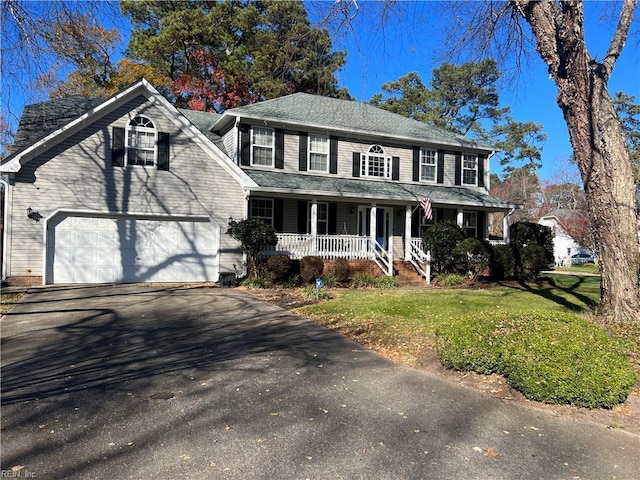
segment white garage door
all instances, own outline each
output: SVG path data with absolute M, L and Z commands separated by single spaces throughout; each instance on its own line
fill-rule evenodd
M 218 280 L 219 255 L 219 230 L 207 220 L 199 221 L 180 219 L 154 219 L 125 216 L 113 217 L 95 217 L 60 215 L 48 223 L 47 262 L 47 283 L 119 283 L 142 282 L 198 282 Z

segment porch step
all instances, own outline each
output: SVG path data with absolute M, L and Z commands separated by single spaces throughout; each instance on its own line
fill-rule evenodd
M 404 261 L 394 261 L 393 264 L 397 282 L 401 287 L 414 286 L 412 287 L 426 286 L 426 281 L 416 270 L 410 262 Z

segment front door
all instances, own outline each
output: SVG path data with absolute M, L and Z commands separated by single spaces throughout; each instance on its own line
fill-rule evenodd
M 388 240 L 390 229 L 390 219 L 393 210 L 382 207 L 376 207 L 376 240 L 384 249 L 388 249 Z M 358 209 L 358 235 L 370 237 L 371 233 L 371 207 L 359 206 Z

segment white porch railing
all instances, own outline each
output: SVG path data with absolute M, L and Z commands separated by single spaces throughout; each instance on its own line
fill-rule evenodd
M 266 247 L 261 251 L 264 255 L 269 256 L 279 254 L 285 254 L 294 259 L 299 259 L 305 256 L 312 255 L 322 256 L 325 259 L 334 259 L 338 258 L 353 259 L 373 259 L 374 255 L 374 250 L 371 246 L 372 238 L 355 235 L 318 235 L 314 237 L 309 234 L 295 234 L 281 233 L 277 235 L 278 241 L 277 245 Z
M 387 251 L 374 239 L 374 246 L 375 246 L 373 259 L 386 276 L 393 276 L 393 262 L 392 258 L 391 253 Z
M 423 252 L 422 238 L 411 238 L 409 242 L 407 242 L 408 254 L 407 256 L 408 260 L 425 279 L 427 284 L 430 284 L 431 270 L 431 263 L 430 252 Z

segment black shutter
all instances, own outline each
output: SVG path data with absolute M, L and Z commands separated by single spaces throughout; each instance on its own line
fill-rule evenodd
M 413 181 L 416 182 L 420 181 L 420 147 L 414 147 L 413 150 Z
M 361 158 L 361 154 L 358 152 L 353 152 L 353 169 L 352 176 L 355 177 L 359 177 L 360 175 Z
M 399 157 L 392 157 L 392 180 L 399 180 L 400 178 L 400 169 L 399 165 L 400 159 Z
M 456 152 L 455 157 L 455 185 L 461 185 L 462 183 L 462 155 L 458 152 Z
M 445 158 L 444 151 L 440 150 L 438 150 L 437 155 L 437 183 L 442 184 L 444 183 L 444 168 Z
M 115 166 L 124 167 L 125 151 L 124 141 L 125 137 L 125 129 L 120 127 L 113 127 L 112 134 L 113 135 L 112 142 L 112 165 Z
M 273 212 L 274 224 L 274 228 L 278 233 L 283 231 L 283 199 L 274 199 L 273 202 L 274 211 Z
M 166 132 L 158 132 L 158 157 L 157 170 L 169 171 L 170 144 L 170 134 Z
M 297 233 L 302 234 L 307 234 L 307 208 L 308 203 L 304 200 L 300 200 L 298 203 L 298 228 Z
M 328 206 L 328 235 L 337 235 L 337 203 L 329 203 Z
M 299 171 L 307 171 L 308 142 L 308 134 L 304 132 L 299 132 Z
M 478 211 L 476 215 L 477 215 L 477 238 L 481 240 L 485 240 L 484 239 L 486 220 L 486 212 L 480 211 Z
M 329 174 L 338 174 L 338 141 L 336 137 L 330 137 L 330 143 L 329 166 Z
M 251 135 L 250 126 L 246 125 L 241 125 L 241 152 L 240 150 L 241 158 L 241 165 L 246 166 L 250 166 L 251 156 Z
M 478 181 L 477 183 L 479 187 L 484 187 L 484 178 L 485 160 L 486 156 L 482 155 L 478 155 Z
M 280 129 L 275 129 L 275 168 L 280 169 L 284 169 L 284 131 Z
M 420 236 L 419 229 L 420 219 L 419 215 L 421 214 L 421 208 L 416 208 L 411 217 L 411 234 L 412 238 L 417 238 Z

